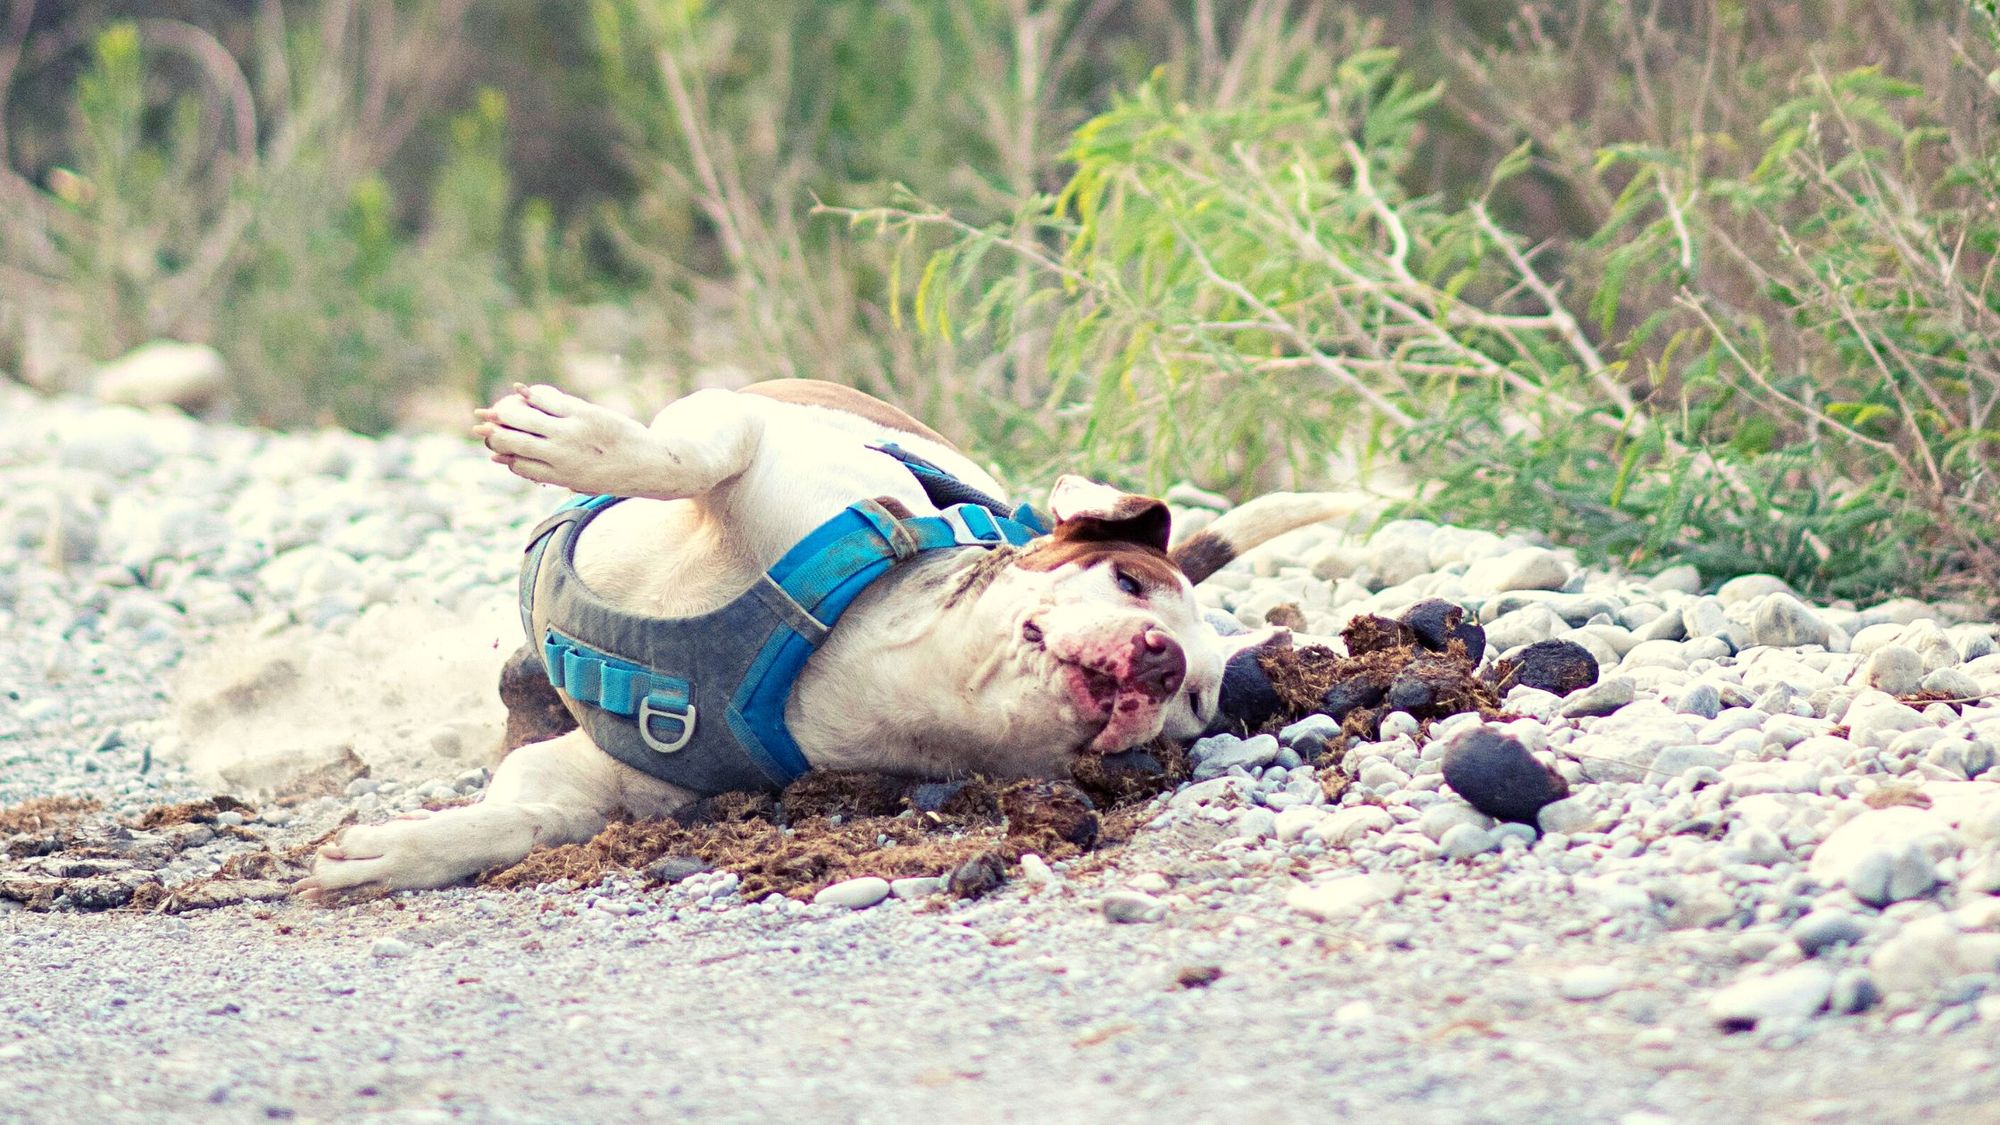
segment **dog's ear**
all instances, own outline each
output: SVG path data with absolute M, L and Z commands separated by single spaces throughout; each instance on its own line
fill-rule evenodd
M 1057 481 L 1051 492 L 1049 507 L 1056 519 L 1055 537 L 1079 540 L 1131 542 L 1164 552 L 1167 548 L 1171 527 L 1169 509 L 1161 500 L 1129 493 L 1073 475 L 1065 475 Z

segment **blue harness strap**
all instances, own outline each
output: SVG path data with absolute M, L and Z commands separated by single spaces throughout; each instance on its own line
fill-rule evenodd
M 573 554 L 582 527 L 621 498 L 605 496 L 572 498 L 535 529 L 524 560 L 520 595 L 524 629 L 538 644 L 551 682 L 577 704 L 578 718 L 602 749 L 643 772 L 703 794 L 785 786 L 811 768 L 782 718 L 784 707 L 808 659 L 859 595 L 900 561 L 946 548 L 1019 546 L 1048 531 L 1045 521 L 1026 505 L 1012 513 L 969 487 L 974 497 L 930 515 L 899 519 L 872 499 L 846 507 L 795 545 L 747 591 L 719 610 L 690 619 L 653 618 L 616 609 L 591 592 L 575 573 Z M 928 470 L 956 481 L 925 461 Z

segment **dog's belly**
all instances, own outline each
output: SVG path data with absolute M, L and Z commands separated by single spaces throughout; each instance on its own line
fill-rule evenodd
M 723 607 L 751 586 L 761 570 L 724 522 L 709 517 L 698 502 L 691 500 L 666 501 L 630 499 L 610 507 L 586 525 L 575 551 L 576 572 L 588 587 L 618 609 L 652 616 L 676 618 L 694 617 Z

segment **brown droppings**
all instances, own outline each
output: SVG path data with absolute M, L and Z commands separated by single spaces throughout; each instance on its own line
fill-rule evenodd
M 1281 710 L 1265 722 L 1262 730 L 1273 732 L 1311 713 L 1333 713 L 1349 737 L 1373 738 L 1384 715 L 1400 709 L 1424 722 L 1471 710 L 1493 719 L 1499 716 L 1500 699 L 1493 687 L 1480 679 L 1462 644 L 1454 640 L 1444 653 L 1421 648 L 1409 628 L 1387 618 L 1364 616 L 1355 619 L 1342 634 L 1353 655 L 1343 656 L 1324 646 L 1298 648 L 1273 647 L 1259 653 L 1258 661 L 1282 704 Z
M 1352 619 L 1342 631 L 1341 637 L 1352 657 L 1360 657 L 1379 652 L 1397 653 L 1417 646 L 1416 634 L 1403 623 L 1379 616 L 1363 614 Z
M 1093 803 L 1079 788 L 1067 782 L 1021 781 L 999 793 L 999 804 L 1007 822 L 1005 839 L 1012 845 L 1051 858 L 1086 851 L 1096 844 L 1100 833 L 1100 822 Z
M 1286 602 L 1274 606 L 1265 613 L 1265 620 L 1267 624 L 1302 632 L 1306 630 L 1308 626 L 1306 617 L 1303 611 L 1296 603 Z

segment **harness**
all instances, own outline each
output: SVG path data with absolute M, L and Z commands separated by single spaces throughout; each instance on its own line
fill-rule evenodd
M 693 618 L 659 618 L 615 609 L 584 584 L 574 568 L 574 549 L 584 525 L 625 498 L 605 495 L 573 497 L 533 530 L 523 563 L 519 600 L 525 634 L 537 644 L 551 684 L 579 703 L 579 722 L 602 750 L 642 772 L 705 796 L 726 791 L 779 790 L 811 769 L 784 722 L 784 708 L 807 661 L 860 593 L 901 561 L 935 550 L 1022 545 L 1049 530 L 1047 521 L 1029 505 L 1010 509 L 928 461 L 891 445 L 871 447 L 900 461 L 917 479 L 939 513 L 899 519 L 874 499 L 852 504 L 808 534 L 744 592 L 724 607 Z

